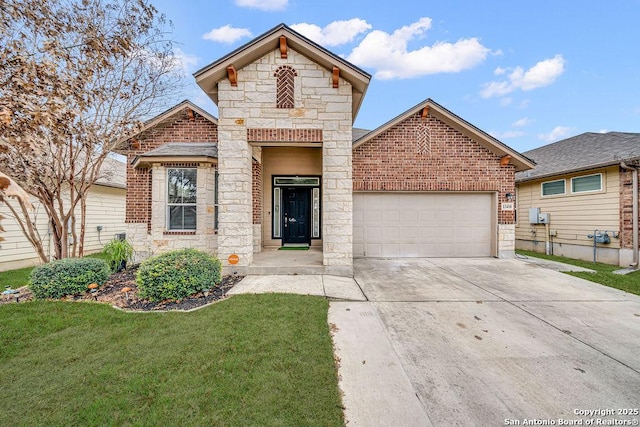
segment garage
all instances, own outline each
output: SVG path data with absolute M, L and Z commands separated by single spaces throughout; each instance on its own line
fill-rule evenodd
M 353 250 L 354 257 L 484 257 L 494 255 L 495 227 L 496 222 L 493 193 L 434 193 L 369 192 L 353 194 L 354 209 L 353 234 L 354 245 Z

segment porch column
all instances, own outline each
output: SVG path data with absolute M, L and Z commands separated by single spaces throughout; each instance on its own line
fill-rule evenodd
M 352 271 L 353 261 L 353 209 L 352 186 L 352 151 L 350 114 L 346 113 L 350 117 L 335 130 L 324 132 L 325 136 L 323 144 L 323 186 L 322 190 L 323 264 L 327 266 L 341 266 Z
M 219 83 L 220 87 L 219 95 L 218 150 L 219 183 L 218 187 L 219 223 L 218 236 L 218 256 L 222 262 L 223 272 L 229 273 L 235 271 L 242 273 L 253 260 L 253 233 L 252 218 L 253 214 L 252 191 L 252 151 L 247 141 L 246 127 L 244 119 L 245 114 L 243 108 L 233 108 L 234 101 L 228 97 L 233 93 L 222 88 L 230 83 L 226 80 Z M 234 265 L 229 264 L 228 259 L 232 253 L 238 256 L 238 263 Z

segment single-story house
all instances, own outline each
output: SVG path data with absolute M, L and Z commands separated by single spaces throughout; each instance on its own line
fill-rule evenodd
M 516 173 L 517 199 L 516 248 L 593 261 L 595 255 L 598 261 L 625 266 L 638 263 L 638 200 L 637 169 L 640 165 L 640 133 L 609 132 L 605 133 L 585 133 L 523 153 L 527 157 L 536 162 L 536 168 Z
M 101 176 L 88 192 L 85 243 L 85 254 L 100 252 L 106 243 L 114 238 L 116 234 L 125 233 L 126 167 L 122 161 L 108 157 L 105 161 L 101 170 Z M 6 218 L 2 222 L 5 232 L 1 234 L 5 241 L 0 242 L 0 271 L 4 271 L 38 265 L 40 261 L 35 251 L 12 216 L 11 212 L 6 205 L 0 202 L 0 214 Z M 52 236 L 49 232 L 49 218 L 45 210 L 36 202 L 34 206 L 37 228 L 40 234 L 46 240 L 45 249 L 51 258 L 55 252 L 51 240 L 46 241 L 47 236 Z M 78 206 L 77 213 L 81 212 Z
M 372 76 L 282 24 L 195 73 L 196 82 L 218 106 L 218 119 L 185 100 L 147 123 L 139 134 L 128 140 L 126 230 L 140 255 L 186 246 L 204 249 L 218 256 L 227 270 L 241 271 L 252 264 L 254 255 L 266 249 L 292 245 L 307 245 L 322 251 L 322 264 L 336 274 L 352 275 L 353 257 L 508 257 L 514 255 L 515 239 L 515 173 L 534 167 L 530 160 L 428 98 L 372 131 L 352 128 Z

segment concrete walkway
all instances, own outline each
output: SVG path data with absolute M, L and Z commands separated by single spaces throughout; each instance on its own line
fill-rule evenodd
M 356 301 L 366 301 L 366 298 L 357 284 L 352 278 L 338 276 L 324 275 L 248 275 L 232 288 L 227 295 L 244 294 L 281 293 L 291 293 L 305 295 L 323 296 L 330 299 Z

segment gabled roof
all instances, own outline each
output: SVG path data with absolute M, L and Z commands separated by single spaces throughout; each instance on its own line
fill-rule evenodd
M 218 157 L 217 143 L 183 143 L 175 142 L 165 144 L 155 149 L 136 157 L 132 163 L 134 168 L 143 167 L 149 167 L 151 163 L 166 162 L 195 162 L 210 161 Z
M 536 162 L 536 167 L 532 170 L 516 174 L 516 181 L 521 182 L 541 178 L 619 164 L 623 161 L 630 161 L 640 160 L 640 133 L 626 133 L 620 132 L 594 133 L 588 132 L 522 153 Z
M 361 138 L 370 132 L 371 131 L 367 129 L 357 128 L 352 128 L 352 142 L 354 142 Z
M 534 167 L 535 163 L 528 158 L 509 147 L 501 142 L 453 113 L 440 105 L 431 99 L 427 99 L 394 118 L 376 129 L 366 134 L 354 141 L 353 149 L 367 142 L 405 120 L 415 114 L 427 108 L 428 114 L 436 117 L 497 155 L 501 157 L 506 155 L 511 156 L 510 163 L 515 165 L 516 171 L 523 171 Z
M 100 172 L 99 176 L 96 181 L 95 185 L 118 188 L 126 188 L 126 164 L 120 160 L 110 157 L 105 157 Z
M 183 100 L 183 101 L 154 117 L 146 121 L 143 126 L 138 132 L 138 134 L 150 129 L 165 121 L 171 119 L 175 115 L 182 112 L 187 107 L 217 125 L 218 121 L 216 117 L 197 106 L 188 100 Z
M 355 120 L 369 83 L 371 75 L 303 36 L 284 24 L 277 26 L 244 45 L 193 74 L 198 84 L 217 105 L 218 101 L 218 82 L 227 77 L 227 67 L 232 65 L 239 70 L 270 52 L 280 47 L 280 36 L 285 36 L 287 40 L 287 46 L 330 71 L 336 66 L 340 69 L 340 77 L 352 84 L 352 108 L 353 120 Z

